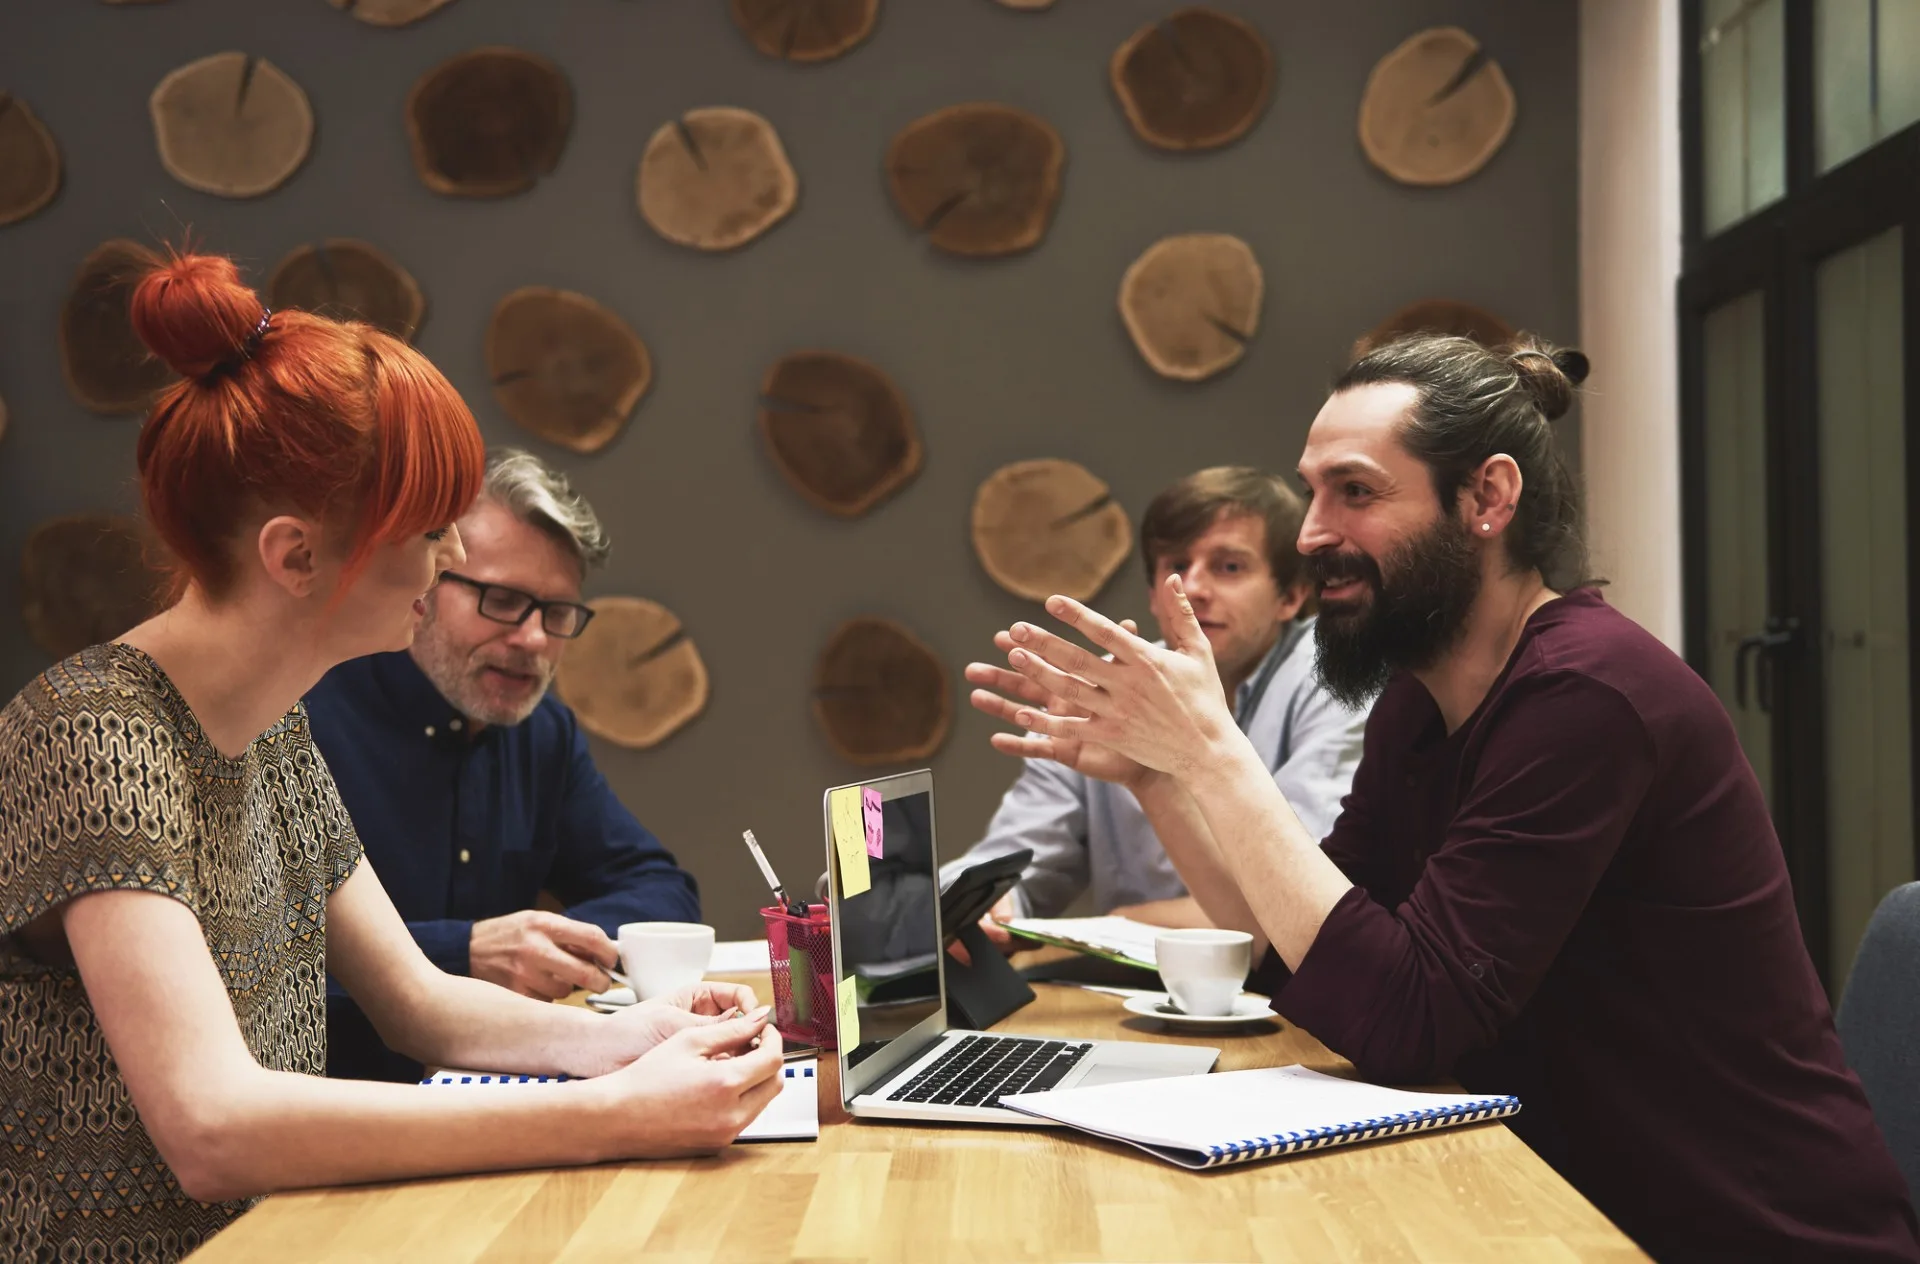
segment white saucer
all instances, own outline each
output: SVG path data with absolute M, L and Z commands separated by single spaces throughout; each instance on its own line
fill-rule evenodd
M 627 986 L 616 986 L 606 991 L 592 994 L 585 998 L 585 1002 L 589 1007 L 606 1012 L 628 1007 L 636 1003 L 635 993 Z
M 1178 1010 L 1167 994 L 1154 992 L 1132 996 L 1123 1001 L 1123 1008 L 1132 1013 L 1178 1027 L 1222 1029 L 1250 1026 L 1263 1022 L 1277 1021 L 1279 1017 L 1272 1009 L 1268 998 L 1257 994 L 1243 993 L 1236 997 L 1232 1014 L 1220 1016 L 1194 1016 Z

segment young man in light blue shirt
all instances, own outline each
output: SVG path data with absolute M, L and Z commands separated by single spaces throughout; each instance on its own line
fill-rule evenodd
M 1142 518 L 1140 539 L 1155 620 L 1162 620 L 1168 574 L 1178 573 L 1210 644 L 1235 715 L 1305 824 L 1319 838 L 1330 832 L 1359 760 L 1366 712 L 1340 705 L 1320 687 L 1315 671 L 1312 616 L 1301 616 L 1310 592 L 1294 545 L 1305 512 L 1299 497 L 1276 476 L 1249 467 L 1215 467 L 1192 474 L 1156 496 Z M 1118 913 L 1161 926 L 1209 926 L 1130 792 L 1045 760 L 1029 759 L 975 848 L 943 869 L 943 881 L 972 864 L 1024 848 L 1034 852 L 1018 886 L 982 921 L 988 936 L 1006 947 L 1008 934 L 995 922 L 1016 916 L 1059 917 L 1085 892 L 1095 913 Z

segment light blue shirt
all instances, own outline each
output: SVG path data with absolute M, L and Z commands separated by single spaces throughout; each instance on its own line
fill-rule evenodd
M 1184 896 L 1188 893 L 1132 792 L 1082 775 L 1050 760 L 1030 759 L 993 816 L 983 839 L 965 855 L 942 867 L 943 885 L 964 867 L 1027 847 L 1034 855 L 1013 895 L 1017 916 L 1061 916 L 1089 888 L 1095 914 L 1117 907 Z M 1275 782 L 1312 836 L 1323 839 L 1332 829 L 1360 758 L 1366 710 L 1348 710 L 1321 688 L 1314 670 L 1311 617 L 1288 625 L 1262 664 L 1235 690 L 1235 718 L 1273 773 Z

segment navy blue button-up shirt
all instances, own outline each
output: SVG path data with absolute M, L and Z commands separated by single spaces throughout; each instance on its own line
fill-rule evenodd
M 332 670 L 305 698 L 315 740 L 330 768 L 374 870 L 426 956 L 449 973 L 466 974 L 472 922 L 531 908 L 543 888 L 563 903 L 570 918 L 598 925 L 612 937 L 623 922 L 700 920 L 697 883 L 618 800 L 592 760 L 585 735 L 571 710 L 551 694 L 518 726 L 484 726 L 477 734 L 403 651 L 348 661 Z M 420 1066 L 385 1049 L 363 1013 L 329 981 L 329 1075 L 389 1079 L 418 1078 Z

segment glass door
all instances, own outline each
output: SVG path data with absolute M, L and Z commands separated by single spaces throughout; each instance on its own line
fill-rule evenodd
M 1702 338 L 1706 543 L 1706 677 L 1733 720 L 1741 743 L 1771 805 L 1773 798 L 1773 694 L 1769 662 L 1757 661 L 1771 612 L 1769 573 L 1769 472 L 1767 419 L 1765 297 L 1755 289 L 1706 313 Z
M 1916 877 L 1916 666 L 1910 633 L 1920 580 L 1919 510 L 1911 495 L 1920 471 L 1920 344 L 1920 0 L 1681 0 L 1684 244 L 1680 285 L 1685 586 L 1688 657 L 1726 707 L 1774 817 L 1810 956 L 1837 998 L 1867 921 L 1887 891 Z
M 1819 262 L 1815 275 L 1822 613 L 1821 658 L 1824 685 L 1830 972 L 1836 991 L 1842 985 L 1864 927 L 1882 895 L 1915 877 L 1907 467 L 1902 230 L 1895 228 Z

